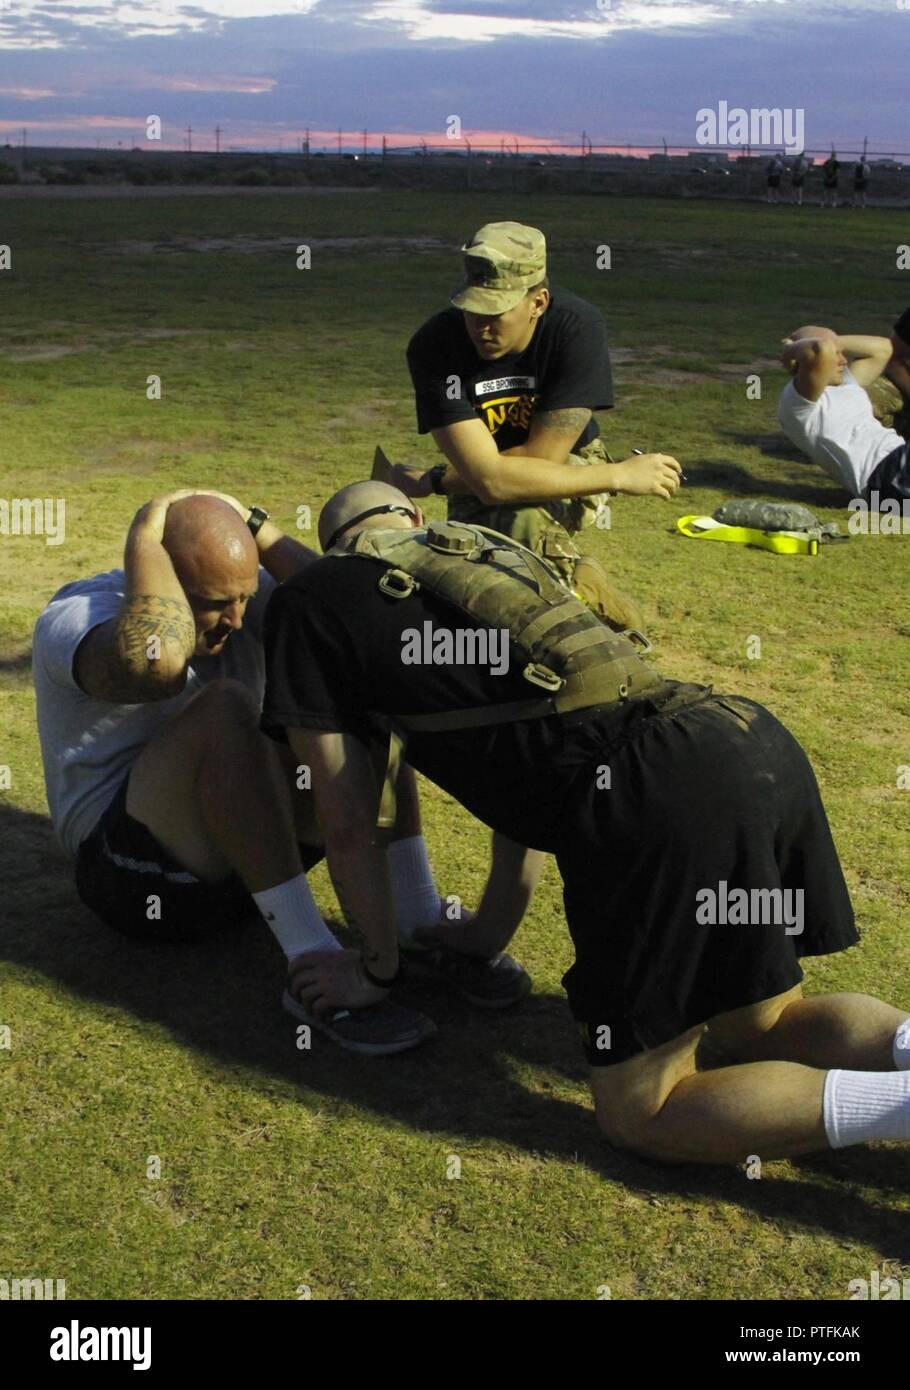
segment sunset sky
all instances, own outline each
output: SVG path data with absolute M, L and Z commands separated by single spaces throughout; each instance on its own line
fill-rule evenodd
M 458 116 L 471 143 L 498 145 L 500 139 L 578 144 L 582 129 L 597 144 L 694 144 L 697 111 L 725 99 L 731 106 L 804 108 L 807 147 L 855 150 L 867 134 L 872 152 L 910 151 L 906 96 L 906 61 L 910 46 L 910 0 L 612 0 L 221 0 L 184 4 L 176 0 L 0 0 L 0 139 L 18 144 L 25 126 L 29 145 L 144 145 L 146 117 L 159 114 L 163 124 L 161 147 L 183 148 L 185 127 L 192 125 L 194 149 L 214 148 L 214 127 L 222 126 L 222 148 L 293 148 L 309 126 L 313 148 L 336 147 L 338 127 L 349 133 L 344 145 L 358 148 L 362 128 L 395 144 L 445 144 L 448 117 Z

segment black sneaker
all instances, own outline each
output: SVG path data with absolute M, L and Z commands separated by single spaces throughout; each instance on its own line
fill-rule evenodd
M 409 971 L 426 973 L 449 984 L 466 1000 L 478 1007 L 490 1009 L 500 1009 L 512 1006 L 527 996 L 533 987 L 531 977 L 515 959 L 506 953 L 500 953 L 490 958 L 473 956 L 442 945 L 426 947 L 401 943 L 401 957 Z
M 347 1010 L 341 1010 L 318 1019 L 311 1015 L 302 1003 L 285 990 L 282 1002 L 284 1009 L 298 1019 L 330 1038 L 346 1051 L 366 1055 L 386 1055 L 401 1052 L 417 1045 L 437 1032 L 436 1024 L 423 1014 L 387 1001 L 373 1005 Z

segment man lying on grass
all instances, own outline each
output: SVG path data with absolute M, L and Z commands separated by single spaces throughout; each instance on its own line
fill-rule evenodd
M 779 397 L 778 420 L 789 439 L 850 493 L 876 509 L 882 501 L 900 502 L 910 497 L 910 446 L 895 430 L 884 427 L 876 418 L 866 389 L 883 373 L 892 355 L 892 342 L 884 337 L 838 335 L 831 328 L 809 325 L 796 330 L 783 342 L 782 361 L 793 377 Z
M 377 797 L 369 743 L 391 725 L 406 734 L 408 761 L 502 835 L 556 855 L 576 958 L 563 982 L 585 1045 L 598 1124 L 613 1144 L 658 1159 L 711 1162 L 780 1157 L 874 1139 L 910 1139 L 910 1031 L 907 1011 L 864 995 L 802 996 L 800 957 L 844 951 L 858 940 L 851 905 L 811 766 L 795 738 L 755 702 L 662 678 L 550 575 L 539 559 L 456 522 L 425 528 L 417 506 L 389 487 L 382 507 L 373 482 L 342 489 L 322 512 L 319 537 L 335 547 L 272 596 L 266 618 L 265 727 L 288 739 L 297 760 L 310 764 L 329 860 L 353 919 L 381 952 L 381 974 L 393 984 L 399 963 L 387 862 L 373 832 Z M 446 635 L 475 633 L 499 604 L 511 637 L 509 669 L 439 660 Z M 302 998 L 317 1010 L 345 1004 L 347 984 L 338 955 L 315 955 L 302 967 Z M 414 633 L 432 636 L 432 659 L 411 663 Z
M 33 665 L 39 727 L 49 807 L 59 839 L 75 858 L 76 883 L 81 899 L 114 929 L 142 939 L 190 939 L 207 929 L 221 931 L 260 911 L 288 957 L 290 978 L 284 1006 L 304 1018 L 294 997 L 295 964 L 307 950 L 341 950 L 314 902 L 305 874 L 323 855 L 306 780 L 289 754 L 259 732 L 264 673 L 261 633 L 265 604 L 276 587 L 316 560 L 315 553 L 279 531 L 264 511 L 220 494 L 179 491 L 143 505 L 129 528 L 123 568 L 68 584 L 53 597 L 35 626 Z M 406 933 L 436 921 L 441 909 L 421 833 L 414 775 L 403 768 L 389 858 L 399 928 Z M 422 1014 L 395 1006 L 359 972 L 352 972 L 351 1008 L 320 1024 L 341 1046 L 357 1052 L 392 1053 L 414 1045 L 436 1029 Z M 531 986 L 514 961 L 493 974 L 457 960 L 448 969 L 456 987 L 468 971 L 474 993 L 493 1006 L 511 1003 Z M 500 911 L 522 913 L 533 884 L 513 874 L 513 847 L 501 846 L 491 876 Z

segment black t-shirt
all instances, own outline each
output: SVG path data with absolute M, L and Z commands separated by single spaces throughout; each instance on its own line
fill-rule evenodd
M 264 635 L 267 673 L 262 727 L 279 739 L 289 727 L 352 733 L 365 742 L 387 739 L 391 717 L 537 698 L 543 693 L 522 677 L 517 653 L 511 648 L 507 671 L 497 676 L 485 665 L 406 664 L 402 659 L 410 631 L 479 628 L 467 615 L 421 590 L 404 599 L 387 598 L 377 590 L 383 564 L 366 558 L 329 555 L 274 591 L 266 612 Z M 671 700 L 702 699 L 702 689 L 669 682 L 651 698 L 644 697 L 598 714 L 586 712 L 455 731 L 408 734 L 407 761 L 463 804 L 480 820 L 518 842 L 553 852 L 558 848 L 574 799 L 588 790 L 598 765 L 607 762 L 610 748 Z
M 894 325 L 894 334 L 910 347 L 910 308 L 907 308 Z
M 612 408 L 614 400 L 606 327 L 599 309 L 567 291 L 554 291 L 548 308 L 537 325 L 526 350 L 489 362 L 479 357 L 467 333 L 462 312 L 452 306 L 433 317 L 418 330 L 408 345 L 407 358 L 415 392 L 419 434 L 478 416 L 486 425 L 501 451 L 527 442 L 533 412 L 585 407 L 593 411 Z M 600 433 L 593 418 L 575 443 L 581 448 Z

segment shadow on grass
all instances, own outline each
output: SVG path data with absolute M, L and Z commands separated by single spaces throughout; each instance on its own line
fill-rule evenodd
M 732 495 L 770 497 L 822 508 L 845 509 L 849 495 L 835 484 L 828 484 L 819 470 L 806 474 L 805 482 L 801 476 L 804 467 L 801 463 L 796 477 L 791 478 L 755 476 L 741 465 L 724 458 L 698 458 L 685 463 L 687 487 L 703 487 L 728 492 Z M 735 436 L 741 440 L 752 440 L 753 436 Z
M 672 1197 L 733 1202 L 764 1219 L 873 1245 L 883 1257 L 910 1262 L 910 1213 L 896 1211 L 877 1200 L 882 1191 L 907 1191 L 907 1154 L 898 1148 L 844 1151 L 799 1161 L 787 1178 L 775 1178 L 773 1169 L 757 1182 L 736 1167 L 664 1166 L 612 1150 L 598 1135 L 590 1108 L 545 1093 L 554 1072 L 585 1086 L 586 1069 L 563 997 L 536 993 L 514 1012 L 482 1013 L 450 997 L 440 986 L 402 992 L 400 999 L 431 1014 L 440 1034 L 418 1050 L 388 1058 L 368 1059 L 345 1054 L 315 1034 L 310 1051 L 297 1050 L 297 1023 L 280 1009 L 284 959 L 264 929 L 249 927 L 186 946 L 137 944 L 108 930 L 77 900 L 67 859 L 59 848 L 47 817 L 0 805 L 0 863 L 7 909 L 0 930 L 0 958 L 37 973 L 86 1001 L 121 1008 L 141 1025 L 154 1024 L 207 1060 L 216 1081 L 226 1066 L 254 1068 L 266 1087 L 277 1078 L 299 1087 L 305 1096 L 330 1096 L 372 1112 L 377 1119 L 440 1135 L 446 1143 L 489 1140 L 541 1156 L 576 1162 L 659 1203 Z M 541 1090 L 529 1091 L 514 1077 L 516 1067 L 541 1067 Z
M 14 654 L 0 653 L 0 677 L 12 678 L 16 682 L 22 678 L 31 678 L 32 652 L 29 648 Z

